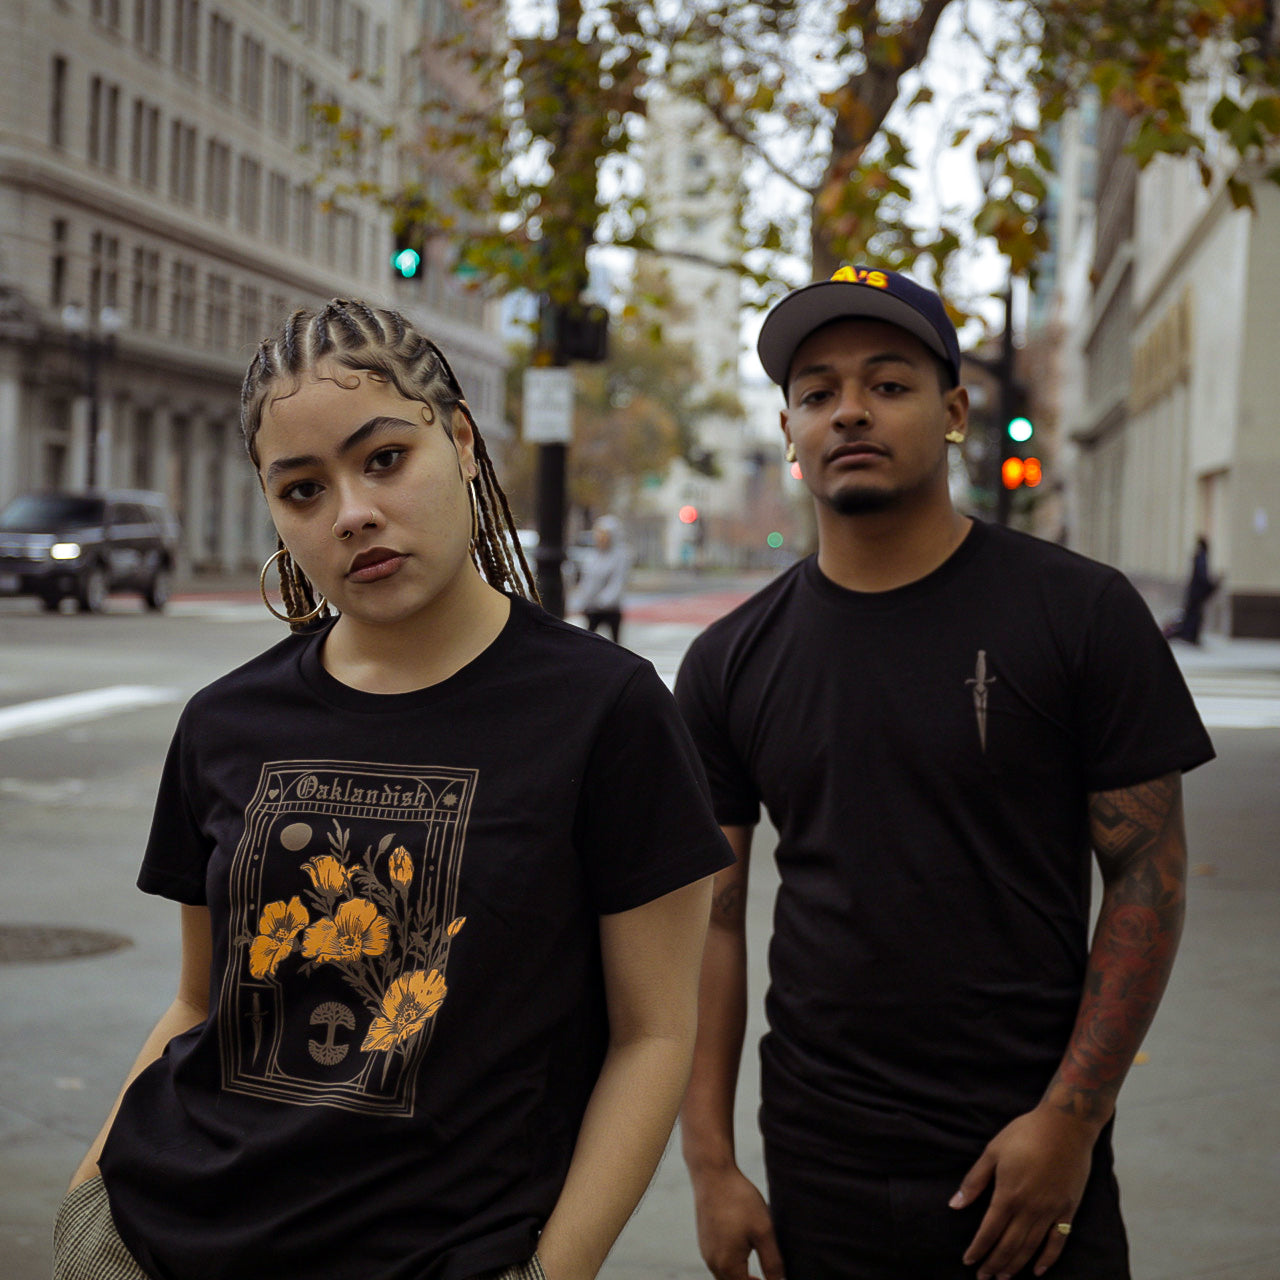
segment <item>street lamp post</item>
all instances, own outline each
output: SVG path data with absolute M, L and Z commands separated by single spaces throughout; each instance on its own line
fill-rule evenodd
M 100 401 L 99 370 L 103 361 L 111 359 L 115 355 L 116 335 L 123 321 L 114 307 L 104 306 L 93 319 L 80 303 L 70 303 L 63 308 L 62 319 L 71 349 L 84 360 L 86 393 L 88 398 L 88 433 L 85 478 L 85 487 L 91 490 L 97 487 L 100 467 Z

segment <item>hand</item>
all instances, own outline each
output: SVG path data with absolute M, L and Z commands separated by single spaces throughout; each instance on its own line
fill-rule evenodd
M 995 1175 L 992 1201 L 963 1259 L 965 1265 L 979 1265 L 978 1280 L 1010 1277 L 1025 1267 L 1039 1248 L 1034 1274 L 1042 1276 L 1058 1258 L 1068 1238 L 1054 1229 L 1057 1223 L 1072 1221 L 1088 1178 L 1099 1127 L 1042 1104 L 1032 1111 L 1016 1118 L 995 1137 L 965 1177 L 951 1204 L 956 1209 L 972 1203 Z
M 714 1174 L 703 1172 L 694 1179 L 698 1240 L 702 1257 L 716 1280 L 756 1280 L 749 1270 L 749 1258 L 754 1249 L 766 1280 L 783 1280 L 784 1272 L 769 1210 L 759 1191 L 735 1165 Z

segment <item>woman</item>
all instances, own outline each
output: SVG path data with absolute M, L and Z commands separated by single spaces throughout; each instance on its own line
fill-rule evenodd
M 176 999 L 146 1043 L 115 1112 L 77 1172 L 55 1229 L 55 1276 L 189 1280 L 273 1275 L 331 1280 L 452 1280 L 477 1276 L 592 1278 L 651 1176 L 682 1095 L 693 1043 L 698 964 L 709 905 L 709 874 L 728 862 L 693 753 L 664 688 L 648 664 L 548 616 L 537 607 L 508 508 L 460 389 L 439 350 L 396 313 L 336 300 L 317 313 L 299 311 L 259 349 L 243 384 L 242 427 L 279 536 L 282 590 L 294 635 L 198 694 L 185 709 L 168 756 L 139 886 L 182 903 L 182 962 Z

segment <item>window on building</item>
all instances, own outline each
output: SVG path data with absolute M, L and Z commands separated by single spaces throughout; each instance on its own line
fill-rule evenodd
M 225 349 L 231 345 L 231 282 L 229 277 L 216 273 L 208 273 L 206 280 L 206 338 L 210 347 Z
M 92 76 L 90 82 L 88 101 L 87 132 L 87 158 L 92 165 L 101 163 L 103 117 L 105 93 L 105 84 L 100 76 Z
M 249 349 L 256 348 L 263 336 L 264 327 L 262 313 L 261 292 L 259 288 L 249 285 L 241 285 L 238 291 L 238 346 Z
M 196 172 L 197 136 L 195 127 L 175 118 L 170 124 L 169 171 L 169 194 L 172 199 L 183 204 L 190 205 L 195 202 L 196 190 Z
M 159 322 L 160 258 L 159 251 L 136 245 L 133 254 L 132 308 L 131 313 L 132 324 L 138 330 L 152 332 L 157 330 Z
M 294 190 L 294 221 L 295 247 L 300 254 L 310 256 L 314 249 L 315 217 L 315 202 L 313 192 L 308 184 L 298 184 Z
M 241 41 L 240 78 L 240 104 L 243 110 L 254 119 L 261 118 L 263 105 L 265 52 L 263 44 L 248 34 L 243 34 Z
M 118 148 L 120 93 L 119 86 L 109 84 L 101 76 L 93 76 L 90 81 L 87 150 L 89 162 L 115 172 L 118 162 Z
M 233 24 L 219 13 L 211 13 L 209 27 L 208 81 L 214 92 L 225 98 L 231 97 L 232 82 Z
M 59 148 L 65 146 L 66 128 L 66 102 L 69 67 L 67 59 L 59 55 L 54 55 L 51 61 L 49 116 L 49 140 L 51 146 Z
M 334 57 L 341 56 L 346 14 L 343 0 L 327 0 L 327 10 L 325 28 L 325 47 Z
M 104 132 L 102 147 L 102 163 L 104 168 L 113 173 L 118 170 L 121 91 L 119 85 L 111 85 L 106 88 L 103 126 Z
M 91 18 L 112 30 L 120 30 L 121 12 L 120 0 L 91 0 L 90 7 Z
M 172 60 L 175 67 L 189 75 L 197 75 L 199 70 L 200 18 L 200 0 L 172 0 L 173 26 L 173 49 Z
M 271 68 L 270 110 L 271 122 L 276 132 L 283 138 L 287 138 L 289 134 L 292 114 L 291 106 L 292 72 L 289 61 L 277 55 L 272 57 Z
M 138 184 L 154 189 L 158 180 L 160 109 L 137 97 L 133 104 L 130 173 L 131 179 Z
M 230 212 L 231 154 L 229 146 L 214 139 L 209 139 L 206 144 L 204 203 L 206 213 L 217 218 L 227 218 Z
M 387 44 L 387 28 L 385 23 L 378 23 L 375 28 L 374 51 L 372 72 L 381 77 L 385 73 Z
M 91 238 L 90 269 L 88 295 L 88 310 L 91 317 L 97 318 L 104 308 L 119 309 L 119 239 L 99 230 L 93 232 Z
M 162 33 L 161 0 L 134 0 L 134 39 L 136 44 L 148 54 L 155 55 L 160 54 Z
M 304 37 L 309 41 L 314 42 L 318 38 L 320 22 L 320 0 L 301 0 L 302 14 L 302 25 Z
M 271 60 L 271 124 L 280 137 L 285 138 L 289 137 L 289 123 L 293 117 L 292 102 L 288 99 L 293 87 L 293 71 L 286 60 L 275 54 Z
M 172 263 L 170 298 L 170 333 L 174 338 L 188 342 L 194 342 L 196 294 L 196 269 L 193 263 L 176 259 Z
M 261 222 L 262 191 L 261 166 L 258 161 L 247 155 L 242 155 L 239 160 L 237 212 L 239 224 L 244 231 L 254 234 L 258 232 Z
M 288 227 L 289 180 L 287 175 L 277 171 L 270 174 L 268 180 L 266 202 L 266 232 L 269 238 L 277 244 L 283 244 L 287 239 Z
M 67 220 L 59 218 L 52 221 L 51 230 L 52 252 L 50 262 L 50 306 L 55 309 L 59 309 L 67 302 L 68 224 Z
M 357 75 L 362 75 L 367 71 L 368 41 L 368 16 L 363 7 L 357 4 L 352 7 L 352 22 L 351 69 Z
M 316 98 L 316 86 L 314 81 L 308 78 L 301 78 L 299 88 L 299 119 L 300 141 L 306 147 L 312 146 L 316 137 L 316 115 L 314 109 Z

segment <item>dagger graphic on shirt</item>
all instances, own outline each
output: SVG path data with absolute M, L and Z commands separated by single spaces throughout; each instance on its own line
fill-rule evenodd
M 980 649 L 977 655 L 975 675 L 964 682 L 973 688 L 974 704 L 982 752 L 986 750 L 987 711 L 988 707 L 988 690 L 996 681 L 995 677 L 987 677 L 986 650 Z

